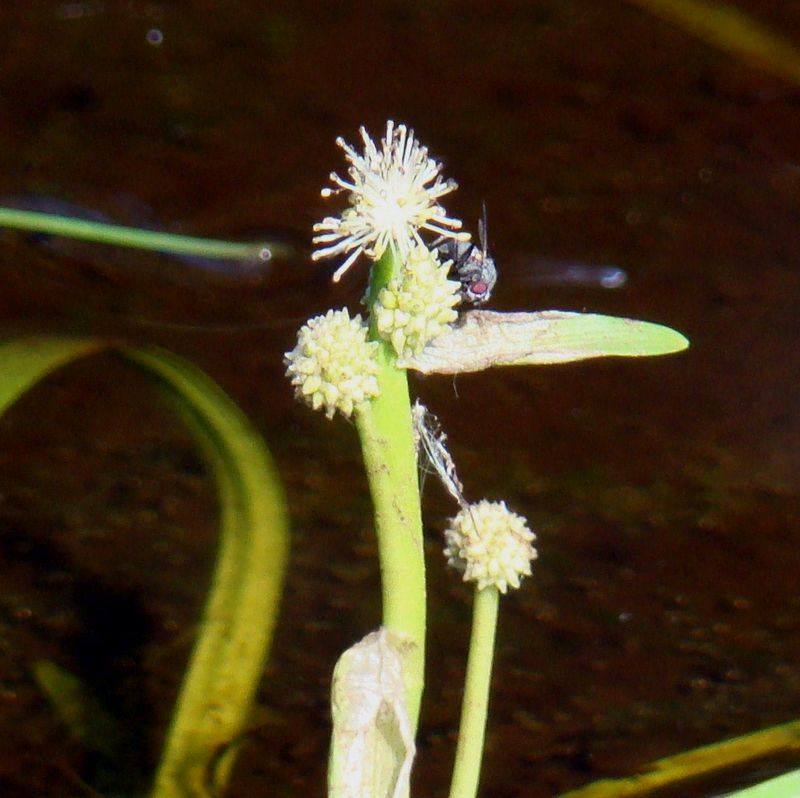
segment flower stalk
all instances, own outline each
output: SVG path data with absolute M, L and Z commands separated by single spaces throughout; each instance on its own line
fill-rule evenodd
M 462 508 L 445 533 L 447 564 L 463 573 L 463 578 L 476 584 L 470 645 L 462 704 L 462 713 L 450 794 L 450 798 L 476 798 L 479 781 L 484 742 L 500 594 L 505 594 L 509 587 L 517 589 L 522 578 L 531 574 L 531 564 L 538 554 L 532 543 L 536 537 L 523 517 L 509 511 L 504 502 L 489 502 L 485 500 Z
M 500 594 L 496 585 L 475 590 L 470 647 L 462 703 L 459 735 L 449 798 L 474 798 L 477 794 L 480 775 L 488 708 L 491 677 Z
M 356 412 L 355 417 L 375 512 L 375 523 L 382 580 L 383 627 L 404 636 L 411 644 L 405 664 L 407 710 L 412 726 L 416 730 L 424 678 L 426 592 L 421 510 L 408 385 L 406 372 L 396 366 L 396 356 L 391 345 L 379 336 L 374 315 L 370 319 L 369 339 L 379 342 L 377 377 L 380 393 Z M 367 304 L 371 308 L 380 292 L 402 266 L 393 248 L 389 246 L 372 270 Z

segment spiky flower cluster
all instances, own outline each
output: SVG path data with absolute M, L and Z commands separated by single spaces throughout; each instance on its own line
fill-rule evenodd
M 462 226 L 459 220 L 448 217 L 438 200 L 457 187 L 456 181 L 443 179 L 441 175 L 442 165 L 428 155 L 428 150 L 417 141 L 412 131 L 389 120 L 379 149 L 364 127 L 359 128 L 365 151 L 360 154 L 340 137 L 337 141 L 350 165 L 347 170 L 348 180 L 334 173 L 329 176 L 335 187 L 322 189 L 322 197 L 328 197 L 346 190 L 349 194 L 350 206 L 338 217 L 328 217 L 314 226 L 314 243 L 323 245 L 312 254 L 312 260 L 341 255 L 349 255 L 332 277 L 336 282 L 362 253 L 377 261 L 391 244 L 404 263 L 414 245 L 423 243 L 419 231 L 423 229 L 445 237 L 469 241 L 469 234 L 455 232 Z
M 445 553 L 449 565 L 462 572 L 464 581 L 475 581 L 479 590 L 493 585 L 503 594 L 509 587 L 518 588 L 522 577 L 531 574 L 531 563 L 538 555 L 532 543 L 536 536 L 528 527 L 525 519 L 507 509 L 505 502 L 491 502 L 485 500 L 465 507 L 451 520 L 449 528 L 445 532 Z
M 460 302 L 460 282 L 448 280 L 450 262 L 441 263 L 437 254 L 423 245 L 418 245 L 410 252 L 401 272 L 381 290 L 373 307 L 378 332 L 383 338 L 391 343 L 398 357 L 412 357 L 419 354 L 427 343 L 443 332 L 458 316 L 455 306 Z
M 348 417 L 365 402 L 379 394 L 376 353 L 379 343 L 367 341 L 367 328 L 360 316 L 350 318 L 347 309 L 329 310 L 325 315 L 312 318 L 299 330 L 296 347 L 285 355 L 287 371 L 297 396 L 315 409 L 323 409 L 330 420 L 337 410 Z

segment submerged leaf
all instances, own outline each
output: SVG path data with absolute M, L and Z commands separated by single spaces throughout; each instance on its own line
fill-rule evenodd
M 800 721 L 793 721 L 686 751 L 657 760 L 643 767 L 635 775 L 616 779 L 604 779 L 562 794 L 558 798 L 618 798 L 638 796 L 649 796 L 668 787 L 676 794 L 680 787 L 692 783 L 696 784 L 699 778 L 707 779 L 735 768 L 741 773 L 746 766 L 755 772 L 770 759 L 784 762 L 797 755 L 800 745 Z M 797 788 L 799 771 L 795 771 L 740 792 L 730 793 L 729 798 L 795 798 L 800 794 Z
M 117 757 L 123 737 L 119 723 L 104 709 L 88 685 L 75 675 L 48 660 L 38 660 L 33 665 L 31 670 L 36 683 L 49 700 L 70 735 L 91 751 L 101 753 L 109 757 Z
M 800 50 L 791 39 L 731 4 L 709 0 L 627 0 L 632 3 L 682 28 L 691 34 L 765 71 L 795 84 L 800 84 Z
M 438 373 L 449 374 L 478 371 L 494 366 L 553 364 L 608 356 L 638 357 L 668 354 L 686 349 L 690 343 L 683 335 L 667 327 L 653 323 L 616 317 L 551 310 L 546 311 L 509 313 L 475 310 L 463 314 L 459 323 L 429 343 L 419 356 L 398 360 L 398 366 L 414 369 L 426 374 Z
M 123 347 L 102 339 L 40 336 L 15 339 L 0 343 L 0 413 L 49 373 L 80 358 L 101 352 L 115 353 L 136 366 L 159 388 L 186 423 L 211 464 L 219 496 L 220 532 L 219 554 L 198 635 L 165 742 L 164 751 L 151 795 L 155 798 L 180 798 L 219 795 L 228 779 L 238 741 L 246 727 L 265 662 L 277 616 L 288 545 L 287 519 L 280 483 L 265 444 L 254 427 L 234 403 L 208 376 L 182 359 L 162 349 Z M 37 666 L 37 680 L 56 705 L 73 734 L 86 738 L 97 733 L 88 725 L 92 712 L 81 686 L 74 678 L 47 665 Z

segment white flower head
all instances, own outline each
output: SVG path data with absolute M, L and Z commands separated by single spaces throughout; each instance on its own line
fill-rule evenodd
M 404 262 L 414 245 L 423 243 L 419 231 L 424 229 L 437 235 L 464 241 L 469 240 L 469 234 L 459 232 L 462 222 L 446 215 L 438 199 L 457 188 L 455 181 L 442 179 L 442 165 L 430 156 L 427 149 L 416 140 L 413 130 L 389 120 L 379 149 L 364 127 L 359 128 L 365 151 L 361 155 L 340 137 L 337 141 L 350 165 L 347 170 L 348 180 L 334 173 L 329 176 L 335 187 L 322 189 L 322 197 L 328 197 L 346 190 L 349 194 L 350 206 L 338 217 L 328 217 L 314 225 L 314 243 L 323 245 L 312 254 L 313 261 L 330 256 L 349 255 L 332 277 L 337 282 L 362 253 L 377 261 L 391 244 Z
M 346 309 L 330 310 L 324 315 L 312 318 L 299 330 L 296 347 L 285 355 L 287 373 L 298 397 L 315 409 L 323 409 L 330 420 L 337 411 L 348 417 L 364 403 L 379 394 L 377 378 L 378 366 L 376 356 L 379 343 L 367 341 L 368 328 L 359 315 L 351 319 Z
M 479 590 L 493 585 L 503 594 L 509 587 L 518 588 L 522 577 L 531 574 L 531 563 L 538 555 L 532 543 L 536 536 L 529 528 L 525 519 L 507 509 L 505 502 L 491 502 L 485 500 L 465 507 L 450 521 L 450 526 L 445 532 L 445 554 L 450 565 L 462 573 L 464 581 L 475 581 Z
M 398 357 L 411 357 L 420 353 L 427 343 L 442 333 L 458 316 L 455 306 L 460 302 L 460 282 L 448 279 L 450 261 L 441 264 L 437 253 L 420 244 L 413 248 L 405 261 L 403 270 L 380 291 L 373 310 L 379 335 L 391 343 Z

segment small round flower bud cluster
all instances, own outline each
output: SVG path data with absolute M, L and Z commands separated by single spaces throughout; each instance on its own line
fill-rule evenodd
M 528 527 L 525 518 L 508 510 L 504 502 L 491 502 L 485 500 L 465 507 L 450 521 L 450 526 L 445 532 L 445 554 L 450 565 L 462 573 L 464 581 L 475 581 L 479 589 L 494 585 L 502 593 L 506 593 L 508 587 L 518 588 L 522 577 L 531 574 L 531 563 L 538 555 L 532 543 L 536 536 Z
M 359 315 L 351 319 L 346 309 L 330 310 L 324 315 L 312 318 L 299 330 L 296 347 L 285 355 L 287 374 L 295 388 L 295 395 L 315 409 L 323 409 L 330 420 L 337 410 L 348 417 L 363 403 L 379 394 L 376 353 L 379 343 L 367 341 L 367 328 Z
M 394 278 L 380 292 L 373 308 L 378 331 L 383 338 L 390 342 L 399 357 L 412 357 L 419 354 L 427 343 L 443 332 L 458 317 L 455 307 L 460 301 L 460 282 L 448 280 L 450 262 L 440 263 L 438 254 L 421 244 L 410 251 L 400 275 Z

